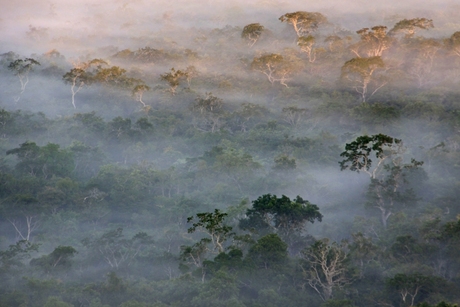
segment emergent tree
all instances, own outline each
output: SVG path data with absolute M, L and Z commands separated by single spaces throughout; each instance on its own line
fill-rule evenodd
M 18 102 L 26 87 L 29 81 L 29 72 L 32 71 L 33 67 L 40 64 L 39 62 L 32 58 L 26 58 L 24 59 L 17 59 L 9 63 L 8 68 L 9 70 L 13 71 L 14 75 L 18 77 L 21 85 L 21 90 L 20 94 L 16 97 L 14 98 L 15 102 Z
M 360 136 L 354 141 L 345 145 L 345 151 L 340 156 L 345 158 L 339 163 L 342 171 L 347 169 L 358 172 L 363 172 L 369 175 L 371 180 L 368 191 L 369 205 L 378 209 L 381 213 L 381 222 L 386 229 L 388 219 L 392 213 L 400 207 L 416 202 L 416 198 L 406 179 L 407 174 L 411 171 L 418 169 L 424 163 L 411 159 L 411 163 L 404 163 L 403 159 L 406 149 L 400 139 L 393 138 L 387 135 L 379 134 L 370 136 Z M 374 164 L 372 156 L 375 155 L 376 160 Z M 420 174 L 422 178 L 425 174 Z
M 279 19 L 281 22 L 285 22 L 292 25 L 298 37 L 309 35 L 312 32 L 316 31 L 320 25 L 327 22 L 327 18 L 322 14 L 317 12 L 312 12 L 298 11 L 291 13 L 287 13 L 281 16 Z

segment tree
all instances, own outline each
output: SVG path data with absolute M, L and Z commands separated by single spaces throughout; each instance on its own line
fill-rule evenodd
M 404 19 L 396 23 L 394 27 L 388 32 L 388 35 L 394 36 L 400 33 L 404 34 L 406 39 L 413 38 L 416 32 L 417 28 L 420 29 L 429 30 L 430 28 L 434 28 L 433 22 L 431 19 L 423 18 L 415 18 L 411 19 Z
M 442 43 L 435 39 L 417 38 L 412 40 L 406 45 L 410 53 L 410 56 L 404 68 L 410 76 L 416 80 L 419 88 L 421 88 L 429 84 L 435 58 L 438 52 L 442 47 Z
M 351 59 L 344 64 L 341 69 L 341 79 L 343 82 L 351 87 L 361 96 L 362 102 L 366 102 L 368 98 L 373 96 L 376 92 L 389 82 L 381 75 L 377 75 L 377 73 L 385 69 L 385 64 L 379 55 L 368 58 L 362 58 L 360 57 Z
M 60 149 L 59 144 L 49 143 L 44 146 L 40 147 L 34 142 L 28 141 L 20 145 L 20 147 L 9 150 L 5 153 L 8 155 L 12 154 L 17 156 L 19 160 L 16 166 L 16 169 L 23 174 L 28 174 L 34 176 L 41 176 L 46 179 L 47 179 L 53 176 L 66 177 L 71 173 L 74 168 L 73 156 L 71 152 L 65 149 Z
M 403 152 L 402 141 L 383 134 L 377 134 L 379 135 L 367 136 L 367 135 L 358 137 L 355 141 L 346 144 L 345 151 L 340 154 L 340 156 L 346 158 L 340 162 L 341 171 L 348 169 L 358 172 L 364 172 L 370 176 L 370 177 L 375 179 L 381 170 L 382 165 L 386 160 L 402 153 Z M 373 161 L 371 158 L 371 153 L 375 153 L 375 156 L 378 160 L 377 165 L 372 166 Z
M 392 38 L 387 35 L 387 26 L 375 26 L 370 29 L 366 28 L 361 29 L 356 32 L 360 37 L 360 41 L 357 43 L 350 46 L 351 51 L 359 58 L 362 57 L 362 52 L 367 57 L 378 57 L 382 56 L 384 51 L 390 48 L 392 42 Z
M 222 99 L 215 96 L 211 93 L 206 93 L 205 97 L 200 96 L 196 98 L 191 108 L 199 117 L 201 119 L 199 125 L 195 125 L 198 126 L 205 131 L 209 131 L 213 133 L 220 129 L 222 125 L 222 119 L 226 114 L 223 108 L 224 104 Z
M 313 12 L 297 11 L 298 12 L 288 13 L 283 15 L 278 19 L 282 22 L 285 22 L 292 25 L 298 37 L 305 36 L 312 32 L 316 31 L 319 26 L 320 25 L 327 22 L 327 18 L 322 14 L 317 12 Z
M 192 224 L 192 227 L 188 228 L 188 233 L 192 233 L 198 230 L 205 233 L 209 236 L 210 242 L 213 246 L 212 251 L 215 252 L 221 253 L 225 250 L 223 245 L 227 239 L 234 235 L 232 231 L 232 227 L 228 226 L 224 224 L 224 219 L 229 214 L 220 211 L 219 209 L 215 209 L 213 213 L 209 212 L 196 214 L 197 222 Z M 188 223 L 192 222 L 196 217 L 191 216 L 186 219 Z
M 258 41 L 262 34 L 264 30 L 264 26 L 258 23 L 253 23 L 245 26 L 241 34 L 241 37 L 247 41 L 248 41 L 248 45 L 251 47 Z
M 261 166 L 249 153 L 231 147 L 227 147 L 222 150 L 221 154 L 217 155 L 213 167 L 217 172 L 223 174 L 231 180 L 232 184 L 236 185 L 241 194 L 245 194 L 243 192 L 244 182 L 248 182 L 247 180 L 252 177 L 257 170 L 261 168 Z
M 246 214 L 247 218 L 240 220 L 240 228 L 247 229 L 253 228 L 264 231 L 275 232 L 288 243 L 289 247 L 292 248 L 295 242 L 297 236 L 301 235 L 307 222 L 313 223 L 316 219 L 321 223 L 322 216 L 317 205 L 312 204 L 298 196 L 291 201 L 287 196 L 283 195 L 279 198 L 275 195 L 265 194 L 252 202 L 252 208 L 246 210 Z
M 400 273 L 391 278 L 387 282 L 387 286 L 399 293 L 404 304 L 410 303 L 409 307 L 410 306 L 414 306 L 416 297 L 420 295 L 422 290 L 426 289 L 430 287 L 433 279 L 428 276 L 426 276 L 419 274 L 412 274 L 408 275 Z
M 130 239 L 125 239 L 123 233 L 123 228 L 117 228 L 117 229 L 104 233 L 102 236 L 94 240 L 87 238 L 85 238 L 82 242 L 84 246 L 91 249 L 95 254 L 100 256 L 111 268 L 118 269 L 123 265 L 128 265 L 141 253 L 146 251 L 153 242 L 152 238 L 144 232 L 139 232 Z
M 39 266 L 43 268 L 47 272 L 54 269 L 58 268 L 62 268 L 66 269 L 70 268 L 71 264 L 71 260 L 77 252 L 72 246 L 62 246 L 60 245 L 53 250 L 50 254 L 39 257 L 41 258 L 36 258 L 31 260 L 30 265 L 35 266 Z
M 160 79 L 167 82 L 169 84 L 169 88 L 168 91 L 173 95 L 177 94 L 176 93 L 176 89 L 180 84 L 181 79 L 187 79 L 188 75 L 187 71 L 177 70 L 174 69 L 176 68 L 171 68 L 170 72 L 165 73 L 160 75 Z
M 208 250 L 207 245 L 212 241 L 208 238 L 203 238 L 198 242 L 190 246 L 184 245 L 180 247 L 180 259 L 185 262 L 189 264 L 193 264 L 196 268 L 201 268 L 205 259 L 205 256 Z
M 291 106 L 289 107 L 285 107 L 282 109 L 282 113 L 283 113 L 285 117 L 285 121 L 294 127 L 297 127 L 307 114 L 308 110 L 304 108 L 299 108 L 295 106 Z
M 227 307 L 242 307 L 247 306 L 238 300 L 239 293 L 239 289 L 236 277 L 223 270 L 219 270 L 214 275 L 203 287 L 197 296 L 192 299 L 190 306 L 199 307 L 212 307 L 216 306 Z
M 359 278 L 364 278 L 366 266 L 373 261 L 378 257 L 380 250 L 376 245 L 373 245 L 372 238 L 364 236 L 361 232 L 352 234 L 353 241 L 348 247 L 351 260 L 356 263 L 359 270 Z
M 344 241 L 339 244 L 335 242 L 329 245 L 329 239 L 323 239 L 315 242 L 314 244 L 302 251 L 302 268 L 305 278 L 310 286 L 317 292 L 324 301 L 325 301 L 333 297 L 333 290 L 336 286 L 340 288 L 352 281 L 347 275 L 347 268 L 348 254 L 346 250 L 348 244 Z
M 255 264 L 259 268 L 269 269 L 273 269 L 283 265 L 287 261 L 288 257 L 287 244 L 276 234 L 269 234 L 259 239 L 249 250 L 246 260 L 249 260 Z
M 93 81 L 100 84 L 114 88 L 126 89 L 130 89 L 136 84 L 142 84 L 142 81 L 134 78 L 128 77 L 126 74 L 126 70 L 118 66 L 113 66 L 105 68 L 99 65 L 96 70 L 93 77 Z
M 254 58 L 251 64 L 251 69 L 266 75 L 269 81 L 273 85 L 276 81 L 285 86 L 288 87 L 286 83 L 290 75 L 297 71 L 299 69 L 298 65 L 297 67 L 291 62 L 286 59 L 280 54 L 268 53 Z
M 316 43 L 316 39 L 311 35 L 307 36 L 302 36 L 297 39 L 297 44 L 300 48 L 302 52 L 306 53 L 310 63 L 313 63 L 316 59 L 316 53 L 313 47 Z
M 144 109 L 148 108 L 147 106 L 142 99 L 143 99 L 143 95 L 145 92 L 150 90 L 150 87 L 144 84 L 139 84 L 135 86 L 132 91 L 132 95 L 134 96 L 136 101 L 140 102 L 143 106 Z
M 449 38 L 444 40 L 444 43 L 448 50 L 452 52 L 454 54 L 460 57 L 460 31 L 456 31 L 458 32 L 453 33 Z
M 18 267 L 23 265 L 23 260 L 30 258 L 30 253 L 38 251 L 39 244 L 34 244 L 27 240 L 21 240 L 10 246 L 7 250 L 0 251 L 0 276 L 9 271 L 13 267 Z
M 30 241 L 32 238 L 32 234 L 37 231 L 40 225 L 40 215 L 41 211 L 39 207 L 38 199 L 29 194 L 17 194 L 10 197 L 9 202 L 9 209 L 6 215 L 9 222 L 15 230 L 17 239 L 26 241 Z
M 254 122 L 254 119 L 262 117 L 270 112 L 266 108 L 257 104 L 249 103 L 243 103 L 238 111 L 233 114 L 233 118 L 235 123 L 240 129 L 241 132 L 246 132 L 248 128 L 249 123 Z
M 417 201 L 413 191 L 408 185 L 405 177 L 412 171 L 417 169 L 424 163 L 412 159 L 410 163 L 403 163 L 405 148 L 401 140 L 393 138 L 387 135 L 379 134 L 370 136 L 361 136 L 351 143 L 346 144 L 345 151 L 339 155 L 345 159 L 339 162 L 342 171 L 347 169 L 358 172 L 363 172 L 369 175 L 371 179 L 367 195 L 370 201 L 369 205 L 380 210 L 382 224 L 386 228 L 388 219 L 398 205 L 401 207 Z M 372 159 L 374 153 L 377 160 L 375 164 Z
M 71 85 L 72 100 L 72 104 L 75 110 L 76 109 L 75 100 L 75 95 L 86 85 L 88 86 L 92 84 L 94 80 L 94 73 L 90 69 L 95 66 L 99 67 L 102 65 L 107 65 L 106 61 L 99 59 L 93 59 L 93 60 L 86 62 L 75 63 L 73 68 L 70 71 L 63 75 L 63 79 L 65 83 Z
M 9 63 L 8 68 L 8 69 L 12 71 L 14 75 L 18 77 L 21 85 L 21 90 L 20 94 L 16 97 L 14 98 L 15 102 L 18 102 L 26 87 L 29 81 L 29 74 L 33 69 L 33 67 L 40 64 L 38 61 L 32 58 L 25 58 L 23 59 L 17 59 Z

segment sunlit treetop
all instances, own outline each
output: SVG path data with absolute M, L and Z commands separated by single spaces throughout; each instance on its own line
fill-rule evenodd
M 327 18 L 319 12 L 314 12 L 296 11 L 298 12 L 288 13 L 283 15 L 278 19 L 282 22 L 285 22 L 292 25 L 296 32 L 297 36 L 306 36 L 312 32 L 316 31 L 321 24 L 327 23 Z
M 405 34 L 405 38 L 412 38 L 415 34 L 417 29 L 429 30 L 430 28 L 434 28 L 433 22 L 431 19 L 423 18 L 414 18 L 412 19 L 404 19 L 395 24 L 395 26 L 390 30 L 388 34 L 392 36 L 396 35 L 399 33 L 403 33 Z

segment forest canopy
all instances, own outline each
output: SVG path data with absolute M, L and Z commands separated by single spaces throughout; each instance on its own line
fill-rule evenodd
M 318 4 L 304 5 L 274 1 L 251 3 L 209 1 L 192 9 L 190 2 L 178 1 L 172 9 L 163 9 L 164 1 L 156 1 L 157 9 L 142 1 L 122 1 L 65 5 L 59 1 L 42 6 L 34 2 L 7 6 L 12 15 L 0 15 L 0 36 L 6 43 L 0 47 L 0 280 L 0 306 L 153 306 L 395 306 L 443 307 L 460 305 L 460 89 L 460 27 L 456 3 L 445 3 L 442 9 L 410 5 L 391 8 L 381 3 L 342 10 Z

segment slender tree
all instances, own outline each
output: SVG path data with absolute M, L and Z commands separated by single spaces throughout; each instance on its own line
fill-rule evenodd
M 16 97 L 14 98 L 15 102 L 18 102 L 21 96 L 25 90 L 27 85 L 29 81 L 29 74 L 33 69 L 33 67 L 40 64 L 38 61 L 32 58 L 25 58 L 23 59 L 17 59 L 9 63 L 8 68 L 8 69 L 12 71 L 14 75 L 18 77 L 21 85 L 21 89 L 20 94 Z

